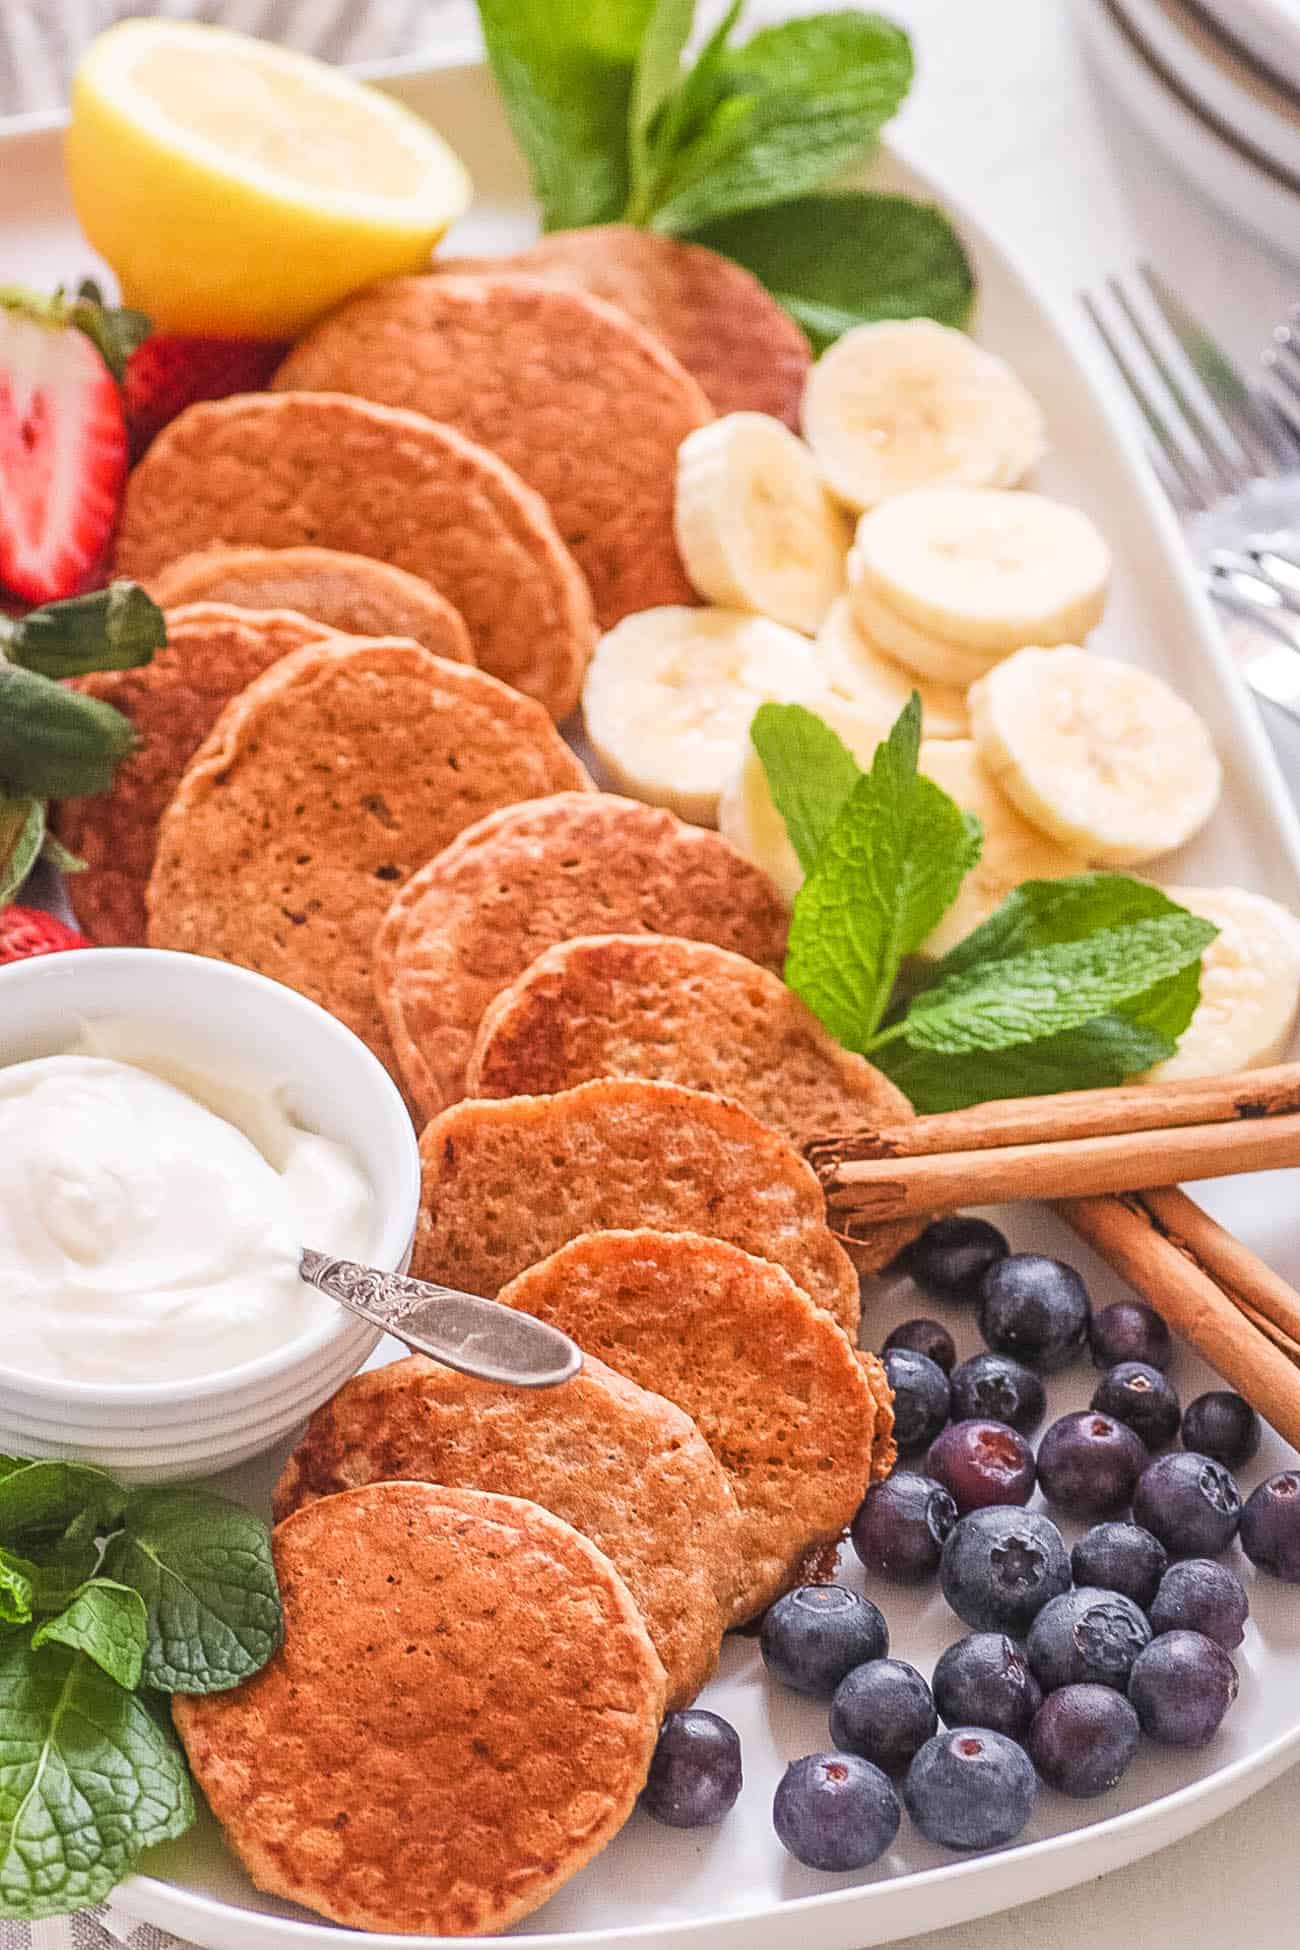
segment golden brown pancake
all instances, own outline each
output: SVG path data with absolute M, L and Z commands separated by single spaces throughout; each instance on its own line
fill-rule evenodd
M 116 544 L 117 571 L 146 581 L 182 555 L 219 545 L 282 548 L 313 545 L 375 557 L 425 579 L 444 595 L 465 620 L 481 668 L 542 702 L 557 721 L 575 708 L 596 635 L 590 597 L 581 572 L 561 540 L 545 503 L 494 454 L 425 417 L 351 397 L 314 393 L 245 395 L 194 405 L 163 429 L 128 479 Z
M 548 1321 L 637 1381 L 676 1402 L 693 1418 L 731 1479 L 742 1516 L 741 1544 L 746 1572 L 732 1619 L 739 1624 L 764 1608 L 795 1581 L 805 1553 L 839 1538 L 860 1504 L 873 1475 L 876 1404 L 866 1376 L 844 1333 L 779 1267 L 717 1239 L 642 1229 L 593 1233 L 574 1240 L 512 1281 L 499 1295 L 503 1303 Z
M 409 1093 L 425 1116 L 432 1116 L 465 1094 L 465 1071 L 486 1005 L 545 949 L 568 937 L 609 929 L 673 934 L 710 940 L 779 969 L 784 952 L 788 913 L 770 881 L 717 834 L 685 823 L 672 813 L 611 795 L 562 795 L 483 820 L 413 879 L 393 903 L 375 944 L 376 986 Z
M 504 257 L 437 259 L 438 273 L 522 275 L 571 290 L 585 291 L 623 310 L 654 334 L 697 380 L 717 414 L 752 410 L 776 416 L 797 431 L 803 387 L 811 364 L 811 350 L 802 330 L 752 274 L 735 262 L 701 245 L 621 223 L 550 232 L 519 252 Z
M 673 519 L 677 448 L 686 435 L 713 417 L 707 397 L 660 341 L 618 309 L 584 293 L 510 276 L 425 275 L 394 279 L 360 292 L 316 326 L 292 349 L 272 382 L 275 389 L 353 394 L 428 415 L 492 451 L 543 497 L 588 582 L 598 621 L 605 629 L 634 610 L 695 600 L 675 545 Z
M 518 1274 L 582 1233 L 643 1227 L 719 1237 L 785 1268 L 797 1285 L 855 1338 L 860 1314 L 858 1281 L 848 1260 L 827 1229 L 821 1188 L 808 1165 L 769 1129 L 729 1101 L 671 1085 L 637 1080 L 599 1080 L 550 1096 L 461 1102 L 430 1122 L 422 1135 L 423 1191 L 412 1266 L 415 1275 L 492 1297 Z
M 467 627 L 457 610 L 425 580 L 378 559 L 323 547 L 281 548 L 216 548 L 197 551 L 165 566 L 151 579 L 151 595 L 164 608 L 195 601 L 218 601 L 250 609 L 290 609 L 348 635 L 402 636 L 451 661 L 476 662 Z
M 411 1483 L 384 1483 L 313 1503 L 276 1528 L 273 1546 L 284 1606 L 285 1644 L 260 1673 L 230 1692 L 172 1699 L 172 1713 L 195 1776 L 231 1847 L 259 1888 L 355 1929 L 431 1936 L 497 1933 L 533 1911 L 612 1839 L 632 1809 L 654 1749 L 664 1697 L 663 1670 L 622 1578 L 594 1545 L 550 1513 L 518 1499 Z
M 724 1472 L 700 1432 L 684 1411 L 588 1356 L 580 1375 L 562 1386 L 532 1391 L 471 1379 L 417 1355 L 357 1376 L 315 1413 L 279 1480 L 274 1505 L 277 1520 L 324 1496 L 379 1480 L 414 1480 L 527 1497 L 586 1535 L 616 1565 L 639 1609 L 668 1675 L 668 1708 L 686 1706 L 713 1672 L 740 1581 L 740 1513 Z
M 150 944 L 222 958 L 274 977 L 322 1004 L 355 1031 L 390 1068 L 396 1068 L 371 983 L 374 932 L 396 888 L 465 826 L 510 800 L 584 785 L 585 773 L 540 706 L 472 667 L 448 662 L 402 640 L 333 637 L 284 658 L 230 703 L 186 771 L 162 823 L 148 897 Z
M 132 669 L 99 672 L 73 680 L 77 689 L 110 703 L 132 720 L 141 744 L 117 769 L 109 792 L 64 802 L 53 813 L 56 836 L 87 864 L 84 872 L 68 877 L 67 886 L 80 928 L 101 945 L 138 946 L 146 940 L 145 894 L 153 864 L 159 823 L 187 765 L 232 697 L 286 654 L 330 634 L 321 623 L 279 609 L 266 614 L 206 600 L 167 611 L 167 643 L 147 665 Z

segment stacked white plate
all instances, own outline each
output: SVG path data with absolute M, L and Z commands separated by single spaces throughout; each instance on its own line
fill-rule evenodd
M 1300 260 L 1300 0 L 1083 0 L 1081 11 L 1096 56 L 1114 90 L 1146 132 L 1197 187 L 1281 253 Z

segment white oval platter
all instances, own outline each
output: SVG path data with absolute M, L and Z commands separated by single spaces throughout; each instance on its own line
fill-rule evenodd
M 1076 1885 L 1152 1853 L 1222 1814 L 1300 1759 L 1300 1591 L 1257 1576 L 1241 1559 L 1255 1615 L 1239 1659 L 1242 1695 L 1218 1739 L 1190 1757 L 1146 1747 L 1120 1788 L 1100 1802 L 1073 1803 L 1044 1792 L 1032 1825 L 1016 1845 L 991 1855 L 960 1859 L 928 1846 L 905 1822 L 895 1849 L 863 1875 L 818 1876 L 785 1856 L 770 1828 L 771 1795 L 787 1760 L 828 1744 L 824 1708 L 767 1684 L 753 1639 L 732 1636 L 704 1701 L 736 1723 L 744 1745 L 746 1785 L 734 1814 L 717 1830 L 675 1833 L 637 1814 L 605 1854 L 508 1939 L 536 1950 L 803 1950 L 858 1950 L 985 1915 Z M 1010 359 L 1046 407 L 1053 449 L 1040 485 L 1089 510 L 1109 537 L 1117 557 L 1116 592 L 1099 643 L 1159 671 L 1182 689 L 1209 722 L 1227 770 L 1228 792 L 1211 828 L 1185 855 L 1161 864 L 1162 879 L 1254 886 L 1300 908 L 1300 826 L 1253 708 L 1240 687 L 1194 581 L 1176 528 L 1123 422 L 1090 375 L 1073 322 L 1051 316 L 1031 283 L 956 199 L 890 151 L 878 162 L 873 180 L 943 203 L 957 219 L 976 263 L 981 292 L 979 336 Z M 122 1909 L 209 1950 L 341 1950 L 364 1939 L 380 1950 L 416 1950 L 454 1941 L 389 1935 L 363 1939 L 258 1895 L 206 1820 L 186 1839 L 156 1852 L 114 1898 Z M 469 56 L 430 70 L 385 71 L 385 85 L 438 125 L 471 166 L 479 199 L 450 248 L 513 247 L 534 231 L 524 176 L 486 72 Z M 82 275 L 91 259 L 75 232 L 61 181 L 58 126 L 39 120 L 0 137 L 0 277 L 35 283 Z M 1206 1189 L 1206 1204 L 1293 1279 L 1300 1278 L 1294 1174 L 1274 1173 Z M 961 1629 L 936 1593 L 875 1592 L 891 1623 L 894 1651 L 926 1670 Z M 1017 1246 L 1057 1252 L 1080 1266 L 1099 1305 L 1119 1296 L 1119 1284 L 1046 1214 L 1027 1206 L 1001 1216 Z M 874 1339 L 910 1313 L 937 1311 L 896 1279 L 867 1308 Z M 281 1458 L 272 1455 L 225 1479 L 231 1493 L 264 1507 Z M 1074 1369 L 1050 1386 L 1050 1415 L 1086 1403 L 1092 1373 Z M 1213 1383 L 1209 1371 L 1182 1349 L 1173 1376 L 1185 1400 Z M 1295 1459 L 1271 1434 L 1246 1484 Z M 979 1345 L 970 1315 L 951 1316 L 962 1355 Z M 861 1568 L 846 1556 L 843 1579 L 861 1589 Z

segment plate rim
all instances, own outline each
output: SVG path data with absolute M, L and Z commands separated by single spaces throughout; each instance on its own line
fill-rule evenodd
M 1166 564 L 1195 623 L 1196 653 L 1209 658 L 1300 892 L 1300 810 L 1292 799 L 1262 720 L 1214 619 L 1210 600 L 1198 581 L 1180 527 L 1144 452 L 1135 420 L 1082 324 L 1056 296 L 1043 290 L 1021 252 L 973 211 L 963 193 L 919 157 L 905 136 L 880 146 L 955 218 L 956 227 L 1002 265 L 1067 355 L 1066 376 L 1077 382 L 1095 407 L 1161 547 Z M 1300 1722 L 1262 1747 L 1140 1806 L 1062 1833 L 934 1865 L 886 1881 L 825 1890 L 756 1909 L 580 1930 L 476 1938 L 491 1950 L 619 1950 L 622 1945 L 700 1941 L 771 1919 L 821 1916 L 869 1906 L 878 1893 L 958 1887 L 985 1872 L 991 1860 L 1019 1868 L 1079 1850 L 1079 1874 L 1052 1888 L 1062 1892 L 1096 1873 L 1087 1860 L 1090 1850 L 1118 1835 L 1129 1836 L 1160 1818 L 1175 1827 L 1151 1849 L 1137 1851 L 1127 1859 L 1141 1859 L 1204 1825 L 1180 1818 L 1204 1800 L 1223 1804 L 1204 1815 L 1207 1822 L 1262 1789 L 1300 1757 Z M 108 1900 L 138 1920 L 184 1932 L 188 1922 L 213 1921 L 244 1929 L 255 1918 L 259 1936 L 298 1950 L 339 1950 L 347 1943 L 375 1945 L 375 1950 L 455 1950 L 465 1938 L 361 1933 L 326 1920 L 269 1915 L 139 1872 L 116 1887 Z M 456 36 L 432 59 L 427 52 L 359 65 L 351 71 L 379 85 L 413 83 L 454 71 L 488 71 L 480 45 L 472 36 Z M 58 136 L 68 123 L 65 112 L 41 112 L 0 122 L 0 159 L 8 146 Z M 1030 1887 L 995 1909 L 962 1911 L 949 1924 L 980 1915 L 1002 1914 L 1051 1891 Z

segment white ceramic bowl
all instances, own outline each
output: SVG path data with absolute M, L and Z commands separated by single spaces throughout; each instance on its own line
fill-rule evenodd
M 350 1147 L 374 1187 L 377 1211 L 372 1259 L 386 1270 L 403 1270 L 408 1263 L 419 1199 L 419 1159 L 415 1133 L 398 1092 L 380 1063 L 348 1029 L 316 1005 L 274 981 L 219 961 L 147 949 L 96 949 L 66 952 L 0 967 L 0 1066 L 61 1052 L 75 1040 L 82 1024 L 111 1017 L 143 1022 L 211 1050 L 214 1071 L 244 1072 L 281 1087 L 288 1111 L 304 1127 Z M 25 1375 L 5 1366 L 0 1348 L 0 1450 L 33 1456 L 65 1456 L 102 1465 L 130 1482 L 171 1481 L 216 1473 L 278 1444 L 366 1361 L 380 1335 L 341 1307 L 284 1347 L 230 1369 L 185 1381 L 88 1383 Z

